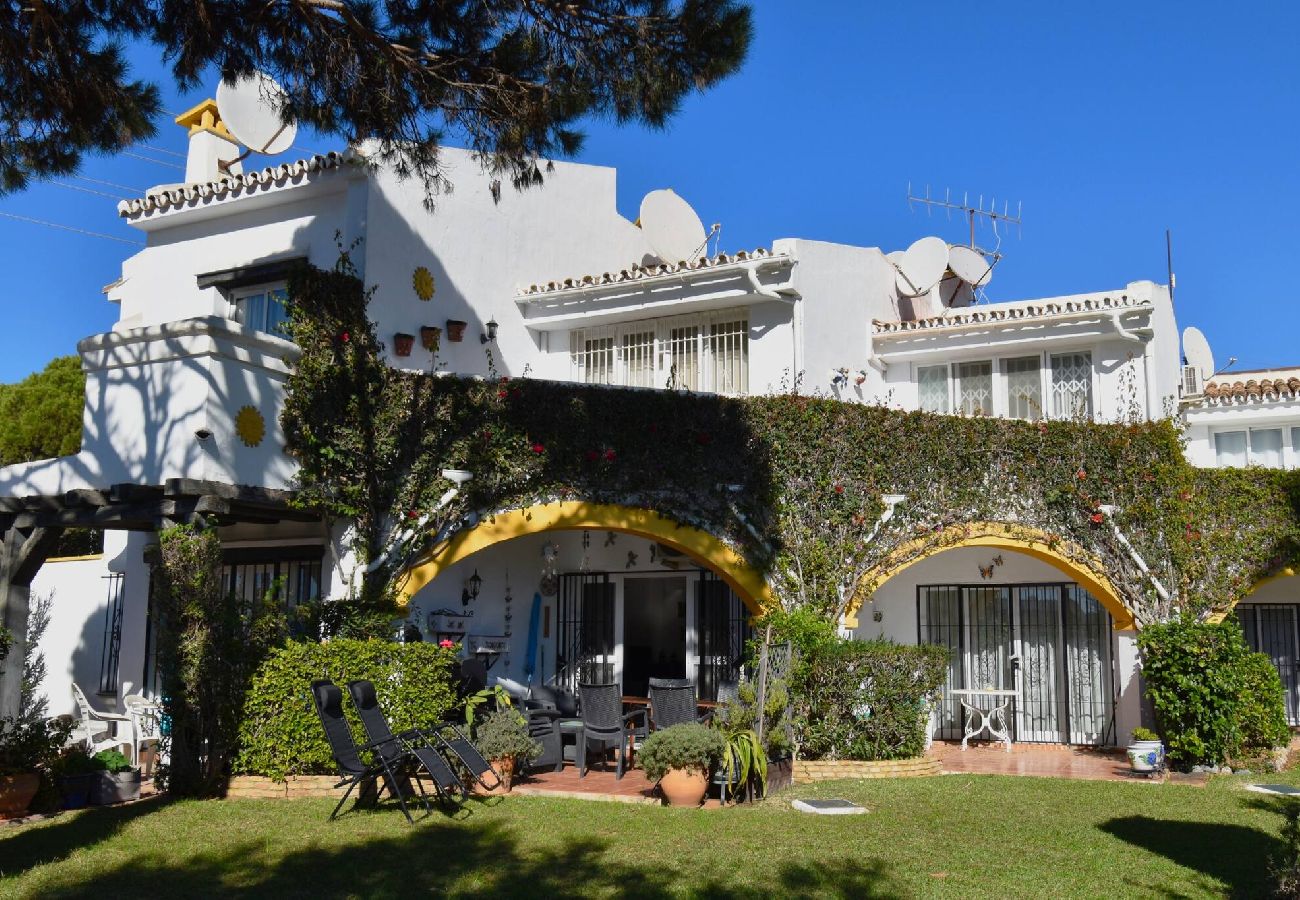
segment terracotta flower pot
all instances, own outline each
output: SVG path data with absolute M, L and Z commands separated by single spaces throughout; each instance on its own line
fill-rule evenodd
M 451 342 L 461 342 L 467 325 L 466 321 L 454 320 L 446 320 L 448 337 Z
M 708 779 L 704 772 L 697 770 L 670 769 L 659 782 L 659 786 L 670 806 L 683 806 L 692 807 L 699 806 L 705 796 L 708 785 Z
M 396 333 L 394 336 L 394 346 L 396 355 L 400 357 L 406 357 L 410 355 L 414 345 L 415 335 L 404 333 Z
M 491 764 L 501 778 L 501 784 L 496 788 L 482 791 L 489 795 L 499 795 L 508 793 L 512 790 L 515 762 L 513 758 L 491 760 Z
M 40 785 L 40 776 L 34 772 L 8 776 L 0 776 L 0 818 L 11 818 L 20 816 L 26 812 Z
M 436 352 L 439 347 L 442 329 L 436 326 L 422 326 L 420 329 L 420 338 L 421 344 L 428 352 Z

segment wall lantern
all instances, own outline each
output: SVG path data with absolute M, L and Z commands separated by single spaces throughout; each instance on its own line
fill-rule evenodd
M 461 598 L 463 606 L 467 607 L 471 601 L 476 599 L 479 594 L 482 582 L 482 579 L 475 569 L 471 577 L 467 579 L 464 585 Z
M 486 333 L 480 334 L 480 340 L 482 344 L 486 344 L 490 342 L 495 342 L 497 337 L 498 324 L 493 317 L 486 324 Z

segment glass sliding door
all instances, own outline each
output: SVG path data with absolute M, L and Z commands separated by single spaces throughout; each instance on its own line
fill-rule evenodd
M 1018 726 L 1021 740 L 1040 742 L 1058 742 L 1062 740 L 1061 689 L 1060 669 L 1061 587 L 1057 585 L 1034 585 L 1015 588 L 1019 626 L 1019 671 Z
M 966 684 L 962 633 L 964 620 L 961 588 L 953 586 L 923 586 L 918 589 L 919 642 L 943 646 L 949 651 L 948 678 L 941 690 L 938 715 L 938 730 L 934 736 L 943 739 L 961 739 L 961 708 L 958 699 L 950 694 L 950 690 L 963 688 Z
M 1077 744 L 1102 744 L 1114 731 L 1110 616 L 1097 600 L 1077 585 L 1066 585 L 1063 590 L 1063 612 L 1062 621 L 1065 639 L 1065 670 L 1068 690 L 1069 742 Z

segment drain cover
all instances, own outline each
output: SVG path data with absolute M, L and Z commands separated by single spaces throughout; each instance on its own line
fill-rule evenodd
M 1300 796 L 1300 788 L 1285 784 L 1247 784 L 1245 789 L 1256 792 L 1285 796 Z
M 866 813 L 866 809 L 851 802 L 843 799 L 812 799 L 808 800 L 794 800 L 791 805 L 797 810 L 820 815 L 849 815 Z

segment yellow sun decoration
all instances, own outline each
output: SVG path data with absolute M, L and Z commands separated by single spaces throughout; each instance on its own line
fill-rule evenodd
M 435 293 L 435 285 L 433 276 L 429 269 L 423 266 L 415 268 L 413 275 L 413 287 L 418 297 L 423 301 L 429 301 Z
M 265 435 L 266 428 L 264 419 L 261 413 L 252 406 L 244 406 L 238 412 L 235 420 L 236 432 L 241 440 L 246 446 L 253 447 L 259 446 Z

